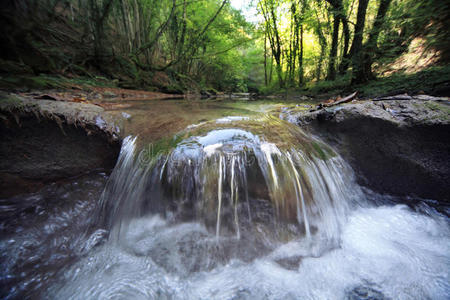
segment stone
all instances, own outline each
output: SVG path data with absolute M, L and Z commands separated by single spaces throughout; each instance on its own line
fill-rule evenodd
M 450 202 L 450 118 L 450 108 L 448 101 L 420 100 L 414 100 L 400 101 L 393 100 L 373 101 L 362 101 L 340 105 L 311 112 L 292 109 L 281 114 L 283 118 L 295 123 L 320 136 L 333 146 L 351 164 L 357 175 L 359 183 L 377 192 L 401 196 L 412 196 Z M 429 97 L 420 96 L 424 99 Z
M 104 112 L 103 108 L 90 104 L 29 99 L 16 96 L 5 99 L 5 94 L 0 94 L 0 115 L 2 116 L 0 124 L 0 198 L 10 197 L 22 193 L 35 192 L 45 184 L 59 180 L 81 175 L 96 170 L 108 171 L 114 167 L 120 150 L 119 128 L 112 123 L 112 119 Z

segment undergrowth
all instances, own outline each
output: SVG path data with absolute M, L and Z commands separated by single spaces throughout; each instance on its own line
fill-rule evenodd
M 316 97 L 325 96 L 323 97 L 338 95 L 343 96 L 354 91 L 358 91 L 360 97 L 371 97 L 404 93 L 415 94 L 419 93 L 432 94 L 439 93 L 438 88 L 450 85 L 450 65 L 445 66 L 437 66 L 431 67 L 413 74 L 399 73 L 395 73 L 386 77 L 381 77 L 362 85 L 350 86 L 350 76 L 342 76 L 333 81 L 322 81 L 308 84 L 304 87 L 299 89 L 290 89 L 286 94 L 301 94 Z

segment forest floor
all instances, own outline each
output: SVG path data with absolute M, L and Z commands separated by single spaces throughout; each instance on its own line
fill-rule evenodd
M 16 93 L 28 97 L 51 100 L 90 103 L 102 106 L 107 109 L 108 100 L 112 100 L 117 103 L 121 100 L 153 100 L 189 98 L 192 93 L 188 91 L 183 94 L 171 94 L 158 91 L 154 87 L 149 87 L 150 91 L 119 88 L 117 81 L 112 80 L 101 77 L 88 78 L 82 77 L 70 78 L 59 75 L 28 75 L 10 74 L 6 76 L 0 76 L 0 90 Z M 340 77 L 334 81 L 323 81 L 310 83 L 301 88 L 274 89 L 265 93 L 257 94 L 260 98 L 289 99 L 297 99 L 301 100 L 306 97 L 316 102 L 343 97 L 357 91 L 359 98 L 372 98 L 402 94 L 406 93 L 410 95 L 423 94 L 438 96 L 450 96 L 450 66 L 435 66 L 410 74 L 400 72 L 373 80 L 363 85 L 351 86 L 349 76 Z M 196 91 L 192 96 L 200 98 L 202 91 Z
M 87 78 L 68 78 L 60 76 L 50 75 L 41 75 L 37 76 L 29 75 L 17 75 L 0 78 L 0 90 L 9 91 L 27 97 L 32 97 L 36 99 L 43 99 L 61 101 L 91 103 L 101 105 L 101 100 L 150 100 L 173 99 L 183 98 L 184 94 L 171 94 L 154 91 L 136 90 L 117 87 L 114 81 L 102 78 L 95 79 Z
M 442 96 L 446 97 L 450 96 L 450 65 L 448 66 L 433 66 L 415 73 L 398 72 L 384 77 L 380 77 L 365 84 L 359 85 L 350 85 L 350 76 L 339 77 L 334 81 L 323 81 L 310 83 L 301 88 L 292 88 L 281 91 L 274 92 L 275 95 L 282 96 L 289 98 L 302 96 L 307 96 L 316 99 L 320 101 L 350 94 L 357 90 L 359 98 L 372 98 L 402 94 L 406 93 L 411 95 L 424 94 L 441 97 Z

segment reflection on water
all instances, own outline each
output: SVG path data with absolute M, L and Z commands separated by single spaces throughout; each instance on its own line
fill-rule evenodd
M 224 117 L 240 117 L 254 115 L 259 113 L 278 112 L 284 107 L 298 105 L 298 103 L 263 101 L 265 100 L 251 101 L 199 100 L 156 100 L 154 101 L 122 101 L 111 106 L 109 112 L 116 115 L 118 119 L 121 119 L 125 131 L 124 136 L 131 135 L 140 137 L 138 142 L 144 144 L 172 135 L 184 129 L 189 125 L 217 119 Z M 124 112 L 131 117 L 124 118 L 122 114 Z
M 170 102 L 139 103 L 117 113 L 127 112 L 131 117 L 123 122 L 126 132 L 140 137 L 126 139 L 118 163 L 105 188 L 106 175 L 96 174 L 49 186 L 38 193 L 0 200 L 1 298 L 90 299 L 448 299 L 450 294 L 450 228 L 448 218 L 431 209 L 423 202 L 415 210 L 391 203 L 403 201 L 361 190 L 355 183 L 353 172 L 337 153 L 321 141 L 274 117 L 281 106 L 264 103 L 220 102 Z

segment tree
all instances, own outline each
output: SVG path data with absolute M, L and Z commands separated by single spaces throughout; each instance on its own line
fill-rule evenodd
M 363 36 L 366 17 L 367 8 L 369 0 L 360 0 L 359 2 L 357 16 L 357 21 L 355 26 L 355 30 L 354 37 L 351 50 L 352 54 L 352 79 L 351 83 L 353 84 L 365 82 L 364 76 L 360 76 L 364 73 L 364 65 L 363 42 Z
M 333 19 L 333 30 L 332 43 L 329 58 L 329 64 L 328 69 L 327 80 L 334 80 L 336 77 L 336 60 L 338 47 L 339 31 L 339 26 L 341 22 L 345 24 L 346 40 L 346 48 L 348 48 L 348 27 L 343 8 L 342 0 L 326 0 L 332 5 Z M 346 53 L 346 50 L 343 51 Z
M 273 0 L 263 0 L 259 2 L 259 6 L 265 20 L 267 33 L 272 52 L 274 58 L 276 63 L 276 67 L 279 83 L 280 88 L 284 88 L 284 81 L 282 69 L 282 50 L 280 34 L 278 27 L 278 22 L 276 10 L 277 3 Z
M 372 79 L 375 79 L 375 76 L 372 71 L 373 55 L 377 48 L 377 41 L 382 28 L 383 23 L 390 4 L 392 0 L 381 0 L 375 20 L 367 41 L 363 46 L 363 52 L 361 68 L 358 71 L 357 75 L 359 79 L 359 82 L 366 82 Z

